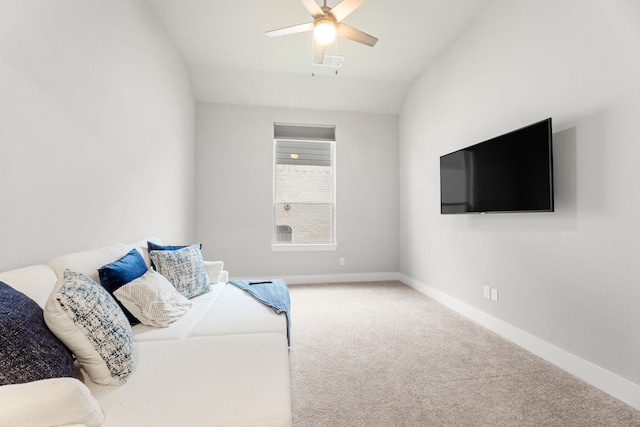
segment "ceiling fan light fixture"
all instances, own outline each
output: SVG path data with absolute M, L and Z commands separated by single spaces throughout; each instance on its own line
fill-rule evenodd
M 314 25 L 314 37 L 316 42 L 320 44 L 324 45 L 332 43 L 335 39 L 336 33 L 336 28 L 335 24 L 331 19 L 327 18 L 321 18 L 316 21 Z

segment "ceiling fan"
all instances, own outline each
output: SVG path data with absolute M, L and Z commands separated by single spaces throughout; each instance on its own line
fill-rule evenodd
M 310 31 L 314 31 L 314 63 L 319 65 L 323 63 L 326 46 L 334 41 L 336 36 L 344 38 L 364 44 L 373 47 L 379 39 L 343 23 L 342 20 L 360 6 L 366 0 L 344 0 L 332 8 L 328 7 L 325 0 L 322 8 L 317 4 L 315 0 L 301 0 L 303 4 L 313 18 L 313 22 L 291 26 L 266 32 L 267 37 L 276 37 Z

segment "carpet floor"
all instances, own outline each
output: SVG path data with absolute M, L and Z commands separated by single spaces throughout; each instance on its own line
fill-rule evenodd
M 293 423 L 295 427 L 393 426 L 640 426 L 640 412 L 578 379 L 400 282 L 339 283 L 290 286 L 292 305 L 291 359 Z

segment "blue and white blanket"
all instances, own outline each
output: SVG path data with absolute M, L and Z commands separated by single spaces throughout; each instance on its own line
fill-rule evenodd
M 284 313 L 287 320 L 287 339 L 290 346 L 290 330 L 291 326 L 290 313 L 290 297 L 288 288 L 284 280 L 278 279 L 270 280 L 257 280 L 253 281 L 245 280 L 238 280 L 227 282 L 247 292 L 262 303 L 274 309 L 277 314 Z

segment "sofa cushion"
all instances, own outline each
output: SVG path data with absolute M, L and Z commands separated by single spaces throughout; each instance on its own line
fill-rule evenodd
M 98 269 L 100 283 L 111 295 L 122 286 L 140 277 L 145 274 L 148 268 L 141 254 L 135 249 L 131 249 L 128 253 L 116 261 L 105 265 Z M 124 307 L 119 300 L 118 303 L 132 326 L 140 323 L 139 319 Z
M 83 274 L 66 270 L 63 277 L 47 302 L 44 313 L 46 323 L 55 335 L 73 352 L 87 374 L 97 383 L 111 385 L 123 384 L 132 372 L 135 362 L 135 346 L 133 335 L 128 320 L 111 295 L 101 286 Z
M 167 278 L 178 291 L 187 298 L 191 298 L 198 295 L 211 291 L 211 284 L 204 265 L 201 252 L 199 245 L 192 245 L 176 250 L 150 250 L 150 257 L 155 266 L 157 271 Z
M 5 283 L 0 281 L 0 367 L 0 385 L 23 383 L 57 377 L 75 377 L 74 359 L 70 351 L 47 327 L 44 321 L 42 308 L 34 301 Z
M 0 387 L 0 426 L 59 426 L 80 425 L 88 427 L 94 427 L 103 425 L 105 418 L 100 406 L 85 384 L 74 378 L 54 378 L 22 384 Z
M 190 332 L 188 336 L 204 336 L 261 333 L 278 333 L 287 336 L 287 317 L 283 314 L 276 314 L 273 309 L 263 304 L 242 290 L 232 285 L 227 284 L 214 303 L 203 315 L 195 326 Z
M 173 323 L 167 328 L 158 328 L 141 324 L 131 327 L 137 342 L 176 340 L 189 337 L 191 333 L 198 325 L 209 310 L 218 298 L 227 284 L 223 283 L 212 285 L 212 291 L 190 299 L 192 306 L 188 312 L 182 317 Z
M 139 277 L 120 287 L 113 294 L 125 308 L 143 324 L 156 327 L 166 327 L 183 316 L 193 304 L 188 299 L 178 292 L 172 284 L 163 276 L 152 268 Z
M 286 337 L 280 334 L 255 334 L 248 335 L 190 338 L 176 341 L 161 341 L 139 343 L 139 362 L 135 373 L 124 387 L 106 387 L 87 382 L 89 388 L 102 407 L 106 415 L 105 427 L 136 426 L 178 426 L 201 427 L 252 426 L 291 426 L 291 405 L 289 359 Z

